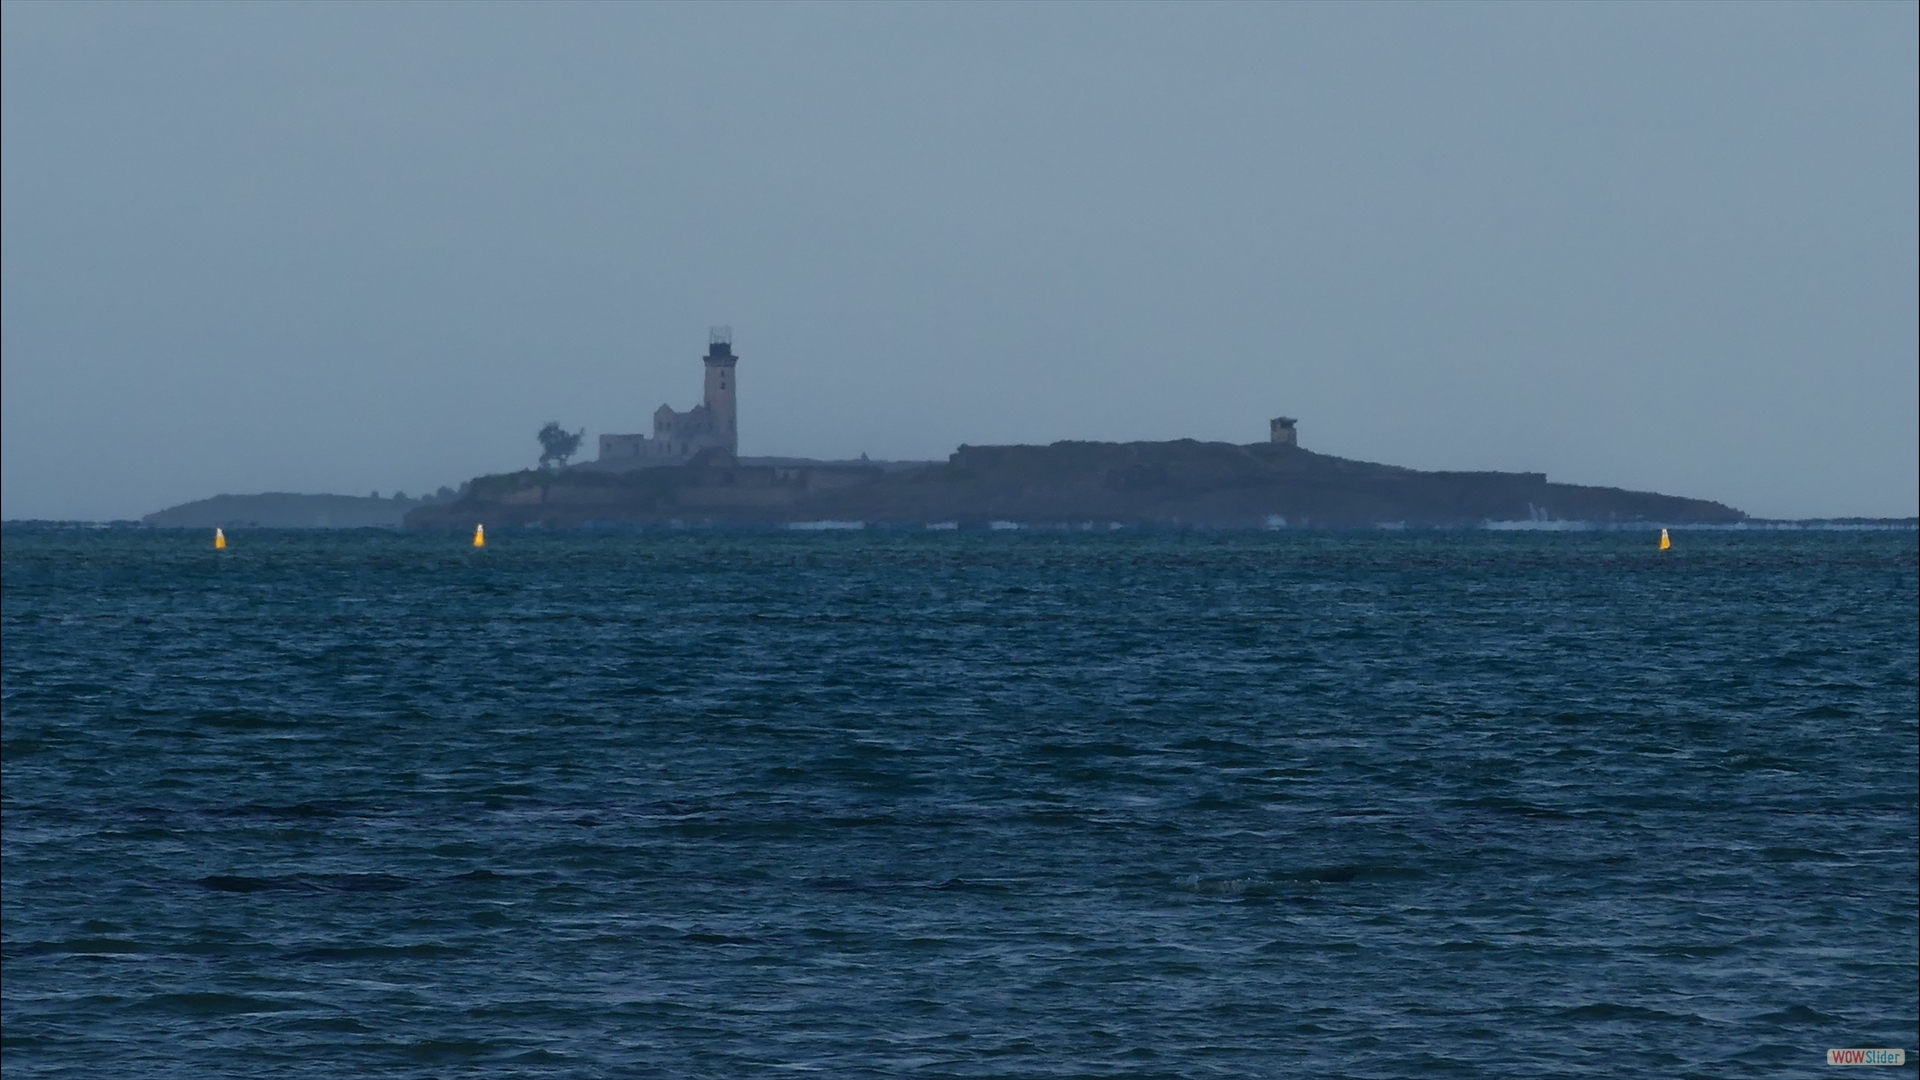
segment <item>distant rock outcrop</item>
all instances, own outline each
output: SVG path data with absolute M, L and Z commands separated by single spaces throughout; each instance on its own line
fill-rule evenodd
M 425 504 L 423 500 L 319 494 L 268 493 L 249 495 L 222 495 L 183 504 L 144 516 L 143 523 L 158 527 L 203 528 L 226 527 L 315 528 L 398 527 L 407 513 Z
M 742 464 L 723 450 L 709 450 L 687 465 L 616 473 L 591 470 L 535 471 L 478 478 L 458 501 L 418 508 L 405 516 L 408 526 L 700 522 L 749 524 L 836 520 L 883 523 L 1042 524 L 1091 521 L 1158 525 L 1347 527 L 1372 525 L 1463 526 L 1502 521 L 1732 523 L 1747 516 L 1720 503 L 1649 493 L 1551 483 L 1541 473 L 1429 472 L 1342 459 L 1275 442 L 1247 445 L 1182 441 L 1122 443 L 1059 442 L 1048 446 L 962 446 L 946 463 L 894 470 L 849 463 Z

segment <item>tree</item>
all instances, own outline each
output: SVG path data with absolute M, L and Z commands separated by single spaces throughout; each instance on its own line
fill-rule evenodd
M 557 422 L 550 421 L 539 430 L 537 437 L 543 449 L 539 460 L 541 468 L 545 468 L 555 462 L 564 467 L 568 459 L 577 452 L 584 436 L 584 429 L 577 433 L 566 432 Z

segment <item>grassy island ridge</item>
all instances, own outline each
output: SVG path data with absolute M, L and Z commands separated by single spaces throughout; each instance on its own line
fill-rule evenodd
M 1540 473 L 1433 472 L 1348 460 L 1274 442 L 1246 445 L 1181 440 L 1125 443 L 1060 442 L 1049 445 L 963 446 L 944 463 L 894 470 L 857 463 L 744 464 L 722 450 L 708 450 L 687 465 L 613 471 L 586 466 L 480 477 L 455 501 L 413 509 L 404 520 L 411 527 L 613 522 L 771 524 L 823 520 L 908 524 L 1012 522 L 1031 525 L 1087 521 L 1150 525 L 1354 527 L 1386 524 L 1459 527 L 1494 521 L 1567 521 L 1729 524 L 1747 519 L 1745 513 L 1716 502 L 1610 488 L 1551 483 Z
M 145 516 L 142 523 L 158 527 L 209 528 L 220 527 L 327 528 L 398 527 L 407 512 L 437 498 L 409 499 L 397 493 L 391 498 L 329 494 L 303 494 L 276 492 L 250 495 L 224 494 L 175 506 Z

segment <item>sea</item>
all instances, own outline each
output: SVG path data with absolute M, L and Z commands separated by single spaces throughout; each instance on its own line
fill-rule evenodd
M 502 530 L 476 550 L 465 533 L 235 530 L 221 552 L 200 531 L 8 529 L 1 544 L 0 1063 L 7 1077 L 1825 1077 L 1828 1048 L 1903 1048 L 1913 1076 L 1920 1003 L 1920 533 L 1889 531 L 1675 531 L 1670 552 L 1650 532 Z

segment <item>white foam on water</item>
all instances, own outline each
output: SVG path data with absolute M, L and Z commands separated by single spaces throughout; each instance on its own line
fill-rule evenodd
M 1615 531 L 1654 532 L 1664 528 L 1678 531 L 1705 532 L 1784 531 L 1846 532 L 1913 531 L 1920 528 L 1920 522 L 1896 519 L 1878 521 L 1814 520 L 1796 521 L 1754 520 L 1731 523 L 1683 523 L 1648 521 L 1535 520 L 1483 521 L 1479 527 L 1491 531 Z
M 1552 531 L 1556 532 L 1575 531 L 1585 531 L 1592 527 L 1592 523 L 1577 521 L 1531 519 L 1533 520 L 1485 521 L 1482 526 L 1489 531 Z

